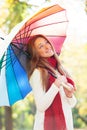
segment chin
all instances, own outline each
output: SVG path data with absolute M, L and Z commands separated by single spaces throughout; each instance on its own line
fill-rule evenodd
M 47 56 L 48 58 L 53 56 L 55 54 L 51 54 Z
M 53 56 L 55 54 L 53 53 L 49 53 L 51 54 L 46 54 L 40 57 L 48 58 Z
M 50 57 L 54 55 L 54 54 L 53 52 L 50 56 Z

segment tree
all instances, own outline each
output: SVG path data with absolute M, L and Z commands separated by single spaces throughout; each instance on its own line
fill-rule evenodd
M 5 122 L 6 130 L 12 130 L 13 126 L 12 128 L 12 109 L 9 107 L 5 107 Z
M 27 11 L 29 7 L 29 10 L 32 6 L 33 5 L 29 5 L 29 4 L 25 2 L 21 2 L 20 0 L 6 0 L 6 1 L 5 5 L 6 3 L 9 11 L 8 15 L 3 24 L 7 27 L 8 27 L 8 32 L 11 31 L 11 30 L 16 24 L 20 22 L 28 15 L 29 15 L 29 11 Z
M 87 14 L 87 0 L 85 0 L 85 10 Z

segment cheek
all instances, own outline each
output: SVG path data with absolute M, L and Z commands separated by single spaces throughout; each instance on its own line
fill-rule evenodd
M 45 54 L 45 51 L 39 51 L 39 55 L 42 56 L 46 55 Z
M 45 57 L 46 53 L 45 53 L 44 49 L 38 51 L 39 56 L 44 57 Z
M 37 52 L 40 57 L 42 53 L 42 51 L 38 49 L 37 49 L 37 51 L 35 52 Z

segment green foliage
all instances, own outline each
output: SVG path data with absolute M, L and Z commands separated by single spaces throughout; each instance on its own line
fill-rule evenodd
M 75 94 L 77 98 L 77 104 L 73 110 L 74 122 L 74 126 L 77 128 L 87 127 L 87 85 L 86 87 L 87 83 L 87 44 L 78 45 L 73 43 L 74 44 L 68 43 L 70 44 L 66 44 L 63 50 L 61 56 L 60 54 L 60 59 L 62 59 L 62 61 L 65 67 L 71 74 L 76 82 L 77 90 Z M 35 112 L 36 110 L 34 100 L 32 95 L 29 95 L 28 98 L 25 98 L 24 101 L 21 101 L 15 104 L 12 108 L 13 114 L 12 113 L 13 121 L 13 130 L 31 130 L 33 126 Z M 22 21 L 24 18 L 30 14 L 29 9 L 32 9 L 32 5 L 29 5 L 26 1 L 22 2 L 18 0 L 6 0 L 5 5 L 6 8 L 3 8 L 9 13 L 6 13 L 6 16 L 3 12 L 2 14 L 4 18 L 3 22 L 0 25 L 0 26 L 4 26 L 5 30 L 8 30 L 8 32 L 18 23 Z M 0 108 L 0 126 L 2 126 L 1 130 L 3 130 L 5 129 L 4 120 L 4 108 Z M 86 9 L 87 7 L 87 0 L 86 1 Z M 3 64 L 0 64 L 0 68 L 1 66 Z M 49 1 L 51 0 L 47 0 L 45 1 Z
M 4 108 L 3 106 L 1 109 L 0 107 L 0 130 L 3 130 L 4 126 L 4 111 L 5 113 Z
M 36 110 L 34 100 L 34 98 L 32 94 L 29 95 L 29 96 L 22 101 L 20 101 L 17 103 L 12 107 L 13 111 L 13 122 L 14 130 L 32 130 L 33 125 L 34 121 L 34 117 Z
M 60 56 L 62 60 L 64 65 L 71 74 L 73 78 L 75 81 L 77 87 L 77 91 L 75 93 L 77 99 L 77 103 L 74 109 L 73 108 L 74 122 L 74 126 L 77 128 L 83 128 L 87 127 L 87 44 L 80 44 L 70 43 L 66 45 L 65 45 L 62 51 L 62 52 L 61 56 Z
M 10 31 L 16 24 L 20 22 L 28 15 L 29 15 L 29 11 L 28 13 L 27 9 L 32 7 L 30 6 L 32 5 L 29 5 L 25 2 L 21 2 L 18 0 L 6 0 L 6 1 L 8 5 L 9 14 L 8 15 L 4 22 L 4 24 L 8 26 L 8 31 Z
M 85 10 L 87 14 L 87 0 L 85 0 Z

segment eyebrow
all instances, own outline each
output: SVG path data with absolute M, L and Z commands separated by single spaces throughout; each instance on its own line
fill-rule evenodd
M 44 42 L 39 42 L 38 46 L 39 45 L 40 45 L 47 42 L 47 40 L 42 41 Z

